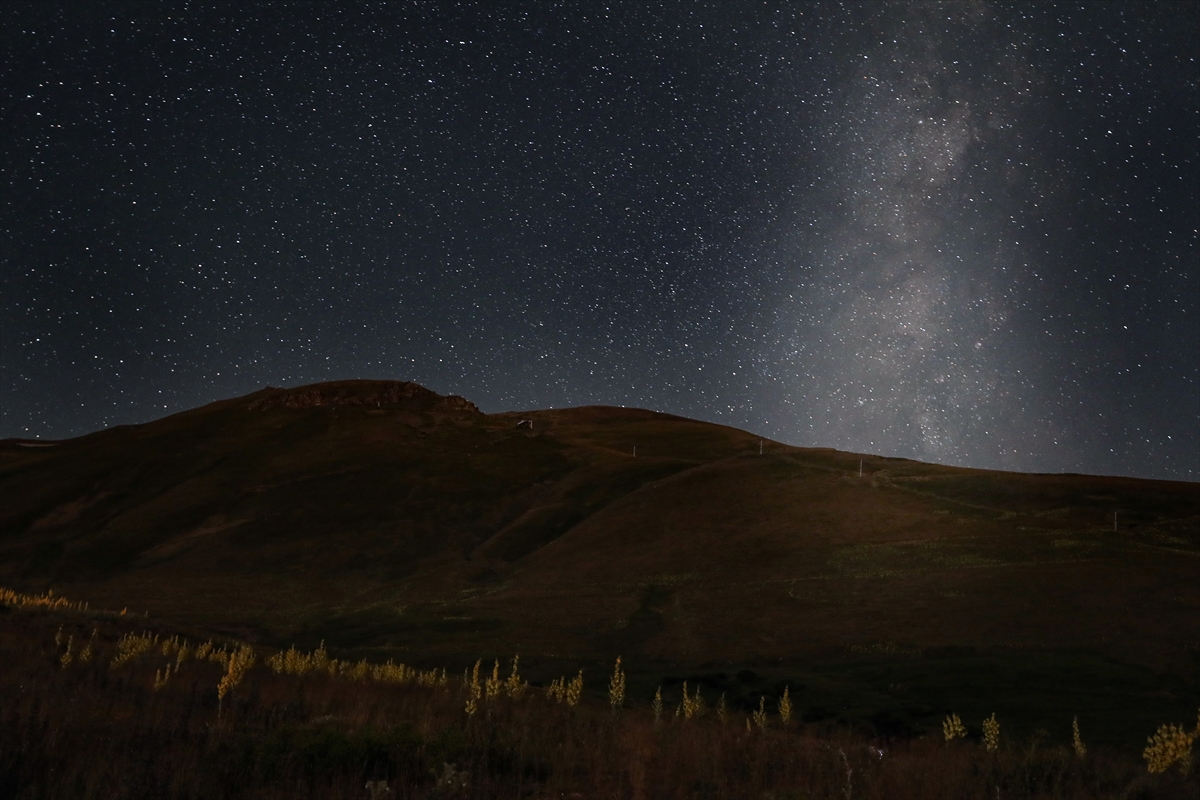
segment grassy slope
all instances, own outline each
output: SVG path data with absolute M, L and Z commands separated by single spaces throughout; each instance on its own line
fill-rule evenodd
M 813 714 L 872 719 L 879 728 L 927 725 L 943 708 L 1006 703 L 1029 725 L 1090 708 L 1115 737 L 1122 725 L 1197 704 L 1200 639 L 1200 486 L 1100 477 L 993 473 L 866 456 L 861 479 L 858 455 L 765 443 L 743 431 L 639 410 L 595 408 L 486 416 L 423 391 L 388 403 L 388 383 L 348 382 L 299 393 L 270 389 L 144 425 L 108 431 L 46 447 L 0 444 L 0 582 L 22 589 L 53 588 L 96 605 L 144 610 L 176 624 L 245 636 L 269 644 L 328 642 L 346 652 L 450 663 L 519 650 L 535 672 L 607 661 L 619 651 L 634 668 L 633 686 L 646 694 L 663 675 L 696 678 L 749 704 L 782 681 L 801 686 L 799 703 Z

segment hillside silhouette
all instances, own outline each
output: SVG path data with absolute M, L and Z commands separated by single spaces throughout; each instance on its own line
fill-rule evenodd
M 761 688 L 788 681 L 814 715 L 873 720 L 878 728 L 912 731 L 950 705 L 1006 701 L 1033 726 L 1047 713 L 1094 707 L 1098 737 L 1132 719 L 1157 718 L 1167 709 L 1195 707 L 1200 665 L 1200 488 L 1196 484 L 1078 475 L 1030 475 L 948 467 L 870 455 L 788 446 L 728 427 L 637 409 L 597 407 L 484 414 L 467 400 L 400 381 L 346 381 L 287 389 L 270 388 L 147 423 L 57 442 L 6 440 L 0 447 L 0 584 L 28 591 L 53 590 L 98 607 L 126 608 L 185 629 L 235 636 L 270 647 L 327 645 L 347 654 L 456 665 L 490 654 L 519 653 L 534 673 L 565 663 L 608 663 L 619 653 L 631 667 L 631 692 L 653 693 L 654 682 L 688 677 L 751 703 Z

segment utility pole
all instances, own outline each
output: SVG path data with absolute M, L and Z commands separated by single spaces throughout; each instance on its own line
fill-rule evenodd
M 760 439 L 760 449 L 759 454 L 762 455 L 763 453 L 763 441 L 764 440 Z
M 861 478 L 863 474 L 863 460 L 860 458 L 859 472 L 858 477 Z
M 637 453 L 637 448 L 636 443 L 633 447 L 633 457 L 635 457 L 636 459 Z
M 1118 512 L 1114 510 L 1113 517 L 1113 529 L 1115 533 L 1118 529 Z

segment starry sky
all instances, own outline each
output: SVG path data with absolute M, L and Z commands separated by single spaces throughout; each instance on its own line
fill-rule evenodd
M 0 436 L 60 438 L 153 418 L 261 388 L 347 378 L 399 378 L 472 399 L 486 412 L 592 404 L 640 406 L 744 428 L 778 440 L 976 467 L 1200 480 L 1200 271 L 1198 267 L 1199 3 L 588 3 L 84 3 L 0 4 Z

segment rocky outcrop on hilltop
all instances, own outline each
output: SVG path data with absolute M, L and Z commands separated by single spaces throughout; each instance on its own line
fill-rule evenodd
M 481 414 L 473 403 L 457 395 L 442 396 L 416 383 L 404 381 L 362 381 L 333 382 L 288 389 L 277 389 L 269 387 L 247 405 L 250 410 L 257 410 L 277 408 L 298 409 L 321 407 L 365 407 L 402 406 L 423 410 L 456 413 Z
M 475 404 L 458 395 L 450 395 L 442 397 L 435 405 L 435 410 L 442 411 L 478 414 L 482 413 Z

